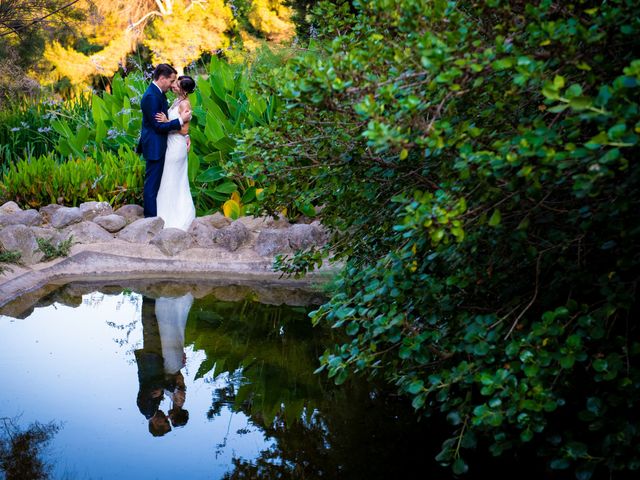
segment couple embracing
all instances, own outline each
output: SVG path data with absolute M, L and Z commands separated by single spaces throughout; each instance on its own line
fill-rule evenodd
M 188 151 L 190 147 L 190 141 L 188 133 L 191 119 L 191 106 L 187 96 L 195 90 L 195 81 L 189 76 L 177 76 L 177 71 L 169 64 L 158 64 L 153 73 L 153 80 L 142 97 L 140 104 L 143 115 L 140 141 L 137 151 L 142 154 L 146 162 L 143 196 L 145 217 L 162 217 L 165 223 L 164 228 L 178 228 L 186 231 L 195 217 L 195 210 L 189 187 L 188 174 Z M 176 99 L 170 108 L 165 93 L 171 89 L 175 94 Z

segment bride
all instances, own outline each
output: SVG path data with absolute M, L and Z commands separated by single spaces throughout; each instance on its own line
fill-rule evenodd
M 195 217 L 195 209 L 189 186 L 188 173 L 188 147 L 187 142 L 189 122 L 185 122 L 179 131 L 172 131 L 168 137 L 164 166 L 160 187 L 157 196 L 157 215 L 165 221 L 164 228 L 178 228 L 186 231 Z M 191 110 L 191 106 L 187 96 L 195 90 L 195 82 L 190 76 L 180 76 L 171 87 L 177 97 L 168 111 L 168 117 L 163 113 L 158 113 L 155 119 L 161 122 L 166 122 L 177 118 L 182 112 Z

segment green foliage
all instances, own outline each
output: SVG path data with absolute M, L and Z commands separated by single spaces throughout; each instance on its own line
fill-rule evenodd
M 9 251 L 5 250 L 0 246 L 0 274 L 3 274 L 7 270 L 11 270 L 11 268 L 3 264 L 9 263 L 16 264 L 20 263 L 21 257 L 21 253 L 17 251 Z
M 70 129 L 76 130 L 78 124 L 87 124 L 89 104 L 87 97 L 80 97 L 74 100 L 63 102 L 44 100 L 40 98 L 26 99 L 11 102 L 0 110 L 0 168 L 5 171 L 10 164 L 22 158 L 32 157 L 47 154 L 58 142 L 58 133 L 53 126 L 63 120 Z
M 241 177 L 230 179 L 225 167 L 231 153 L 236 145 L 236 139 L 246 130 L 258 125 L 266 125 L 272 121 L 277 107 L 275 95 L 263 95 L 255 90 L 250 84 L 246 65 L 231 65 L 212 57 L 207 78 L 199 77 L 196 94 L 191 99 L 195 117 L 190 130 L 193 143 L 191 156 L 195 156 L 200 168 L 195 179 L 195 191 L 196 207 L 199 212 L 208 213 L 217 209 L 229 199 L 230 194 L 237 192 L 242 199 L 246 213 L 251 213 L 255 205 L 256 189 L 254 182 L 248 182 Z
M 73 244 L 73 236 L 71 236 L 65 240 L 61 241 L 54 245 L 51 240 L 43 238 L 37 238 L 38 250 L 44 254 L 44 261 L 46 261 L 61 257 L 67 257 Z
M 111 91 L 62 103 L 47 102 L 17 104 L 16 110 L 0 110 L 0 158 L 7 177 L 3 196 L 35 206 L 59 199 L 66 204 L 74 204 L 99 197 L 114 204 L 140 200 L 144 166 L 133 152 L 138 140 L 142 119 L 139 103 L 150 79 L 140 71 L 133 71 L 127 77 L 116 76 L 111 83 Z M 228 64 L 213 57 L 206 75 L 198 77 L 196 94 L 191 96 L 194 114 L 190 130 L 192 146 L 189 156 L 189 175 L 192 185 L 198 214 L 206 214 L 219 209 L 235 195 L 239 198 L 233 202 L 238 215 L 251 213 L 258 208 L 260 189 L 253 181 L 230 177 L 224 167 L 242 132 L 257 125 L 267 125 L 273 118 L 277 105 L 274 95 L 263 95 L 250 84 L 249 74 L 261 68 Z M 273 63 L 273 56 L 264 51 L 254 62 L 259 65 L 262 60 Z M 44 175 L 57 169 L 56 184 L 50 183 Z
M 320 365 L 339 385 L 355 372 L 384 377 L 410 398 L 420 415 L 443 414 L 452 426 L 438 459 L 459 474 L 468 470 L 464 451 L 486 444 L 495 456 L 533 442 L 552 469 L 572 469 L 579 478 L 636 470 L 640 464 L 640 423 L 634 406 L 640 399 L 640 345 L 635 292 L 640 264 L 637 213 L 640 208 L 640 172 L 634 159 L 638 156 L 640 61 L 632 55 L 639 50 L 640 8 L 635 1 L 539 3 L 375 0 L 368 2 L 323 2 L 316 18 L 329 23 L 319 30 L 328 36 L 317 48 L 291 61 L 276 85 L 286 106 L 271 127 L 248 130 L 232 157 L 237 173 L 264 185 L 264 209 L 270 213 L 301 205 L 322 206 L 320 218 L 333 232 L 331 254 L 347 262 L 331 300 L 312 315 L 315 323 L 326 322 L 346 333 L 351 340 L 324 353 Z M 305 270 L 316 264 L 317 252 L 307 252 L 280 268 L 287 273 Z
M 13 200 L 22 205 L 37 208 L 52 203 L 57 203 L 73 206 L 90 200 L 107 201 L 114 205 L 141 202 L 144 164 L 137 154 L 127 147 L 121 147 L 117 154 L 101 151 L 98 162 L 92 158 L 69 160 L 59 164 L 52 153 L 31 159 L 21 160 L 11 165 L 3 177 L 0 186 L 0 196 L 4 201 Z
M 256 125 L 266 125 L 272 120 L 276 107 L 276 102 L 273 96 L 264 97 L 253 89 L 249 82 L 246 65 L 230 65 L 214 57 L 210 61 L 207 74 L 198 76 L 196 93 L 190 97 L 194 114 L 189 130 L 192 144 L 189 156 L 189 176 L 192 183 L 194 198 L 198 214 L 206 214 L 219 209 L 235 191 L 240 195 L 245 213 L 250 213 L 255 207 L 256 189 L 252 182 L 244 182 L 229 178 L 224 168 L 226 160 L 235 147 L 236 139 L 243 131 Z M 54 125 L 61 136 L 56 149 L 62 154 L 79 156 L 93 151 L 102 144 L 114 151 L 119 145 L 136 146 L 142 119 L 139 104 L 141 97 L 148 85 L 148 78 L 138 71 L 130 74 L 125 78 L 116 77 L 112 83 L 112 92 L 92 96 L 92 121 L 70 128 L 63 121 Z

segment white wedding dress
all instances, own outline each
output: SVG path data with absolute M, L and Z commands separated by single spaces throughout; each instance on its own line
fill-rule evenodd
M 188 175 L 188 156 L 186 137 L 173 130 L 168 137 L 163 173 L 159 190 L 157 196 L 157 215 L 165 220 L 164 228 L 177 228 L 187 231 L 195 217 L 195 209 L 189 186 Z M 180 102 L 175 102 L 168 111 L 168 120 L 173 120 L 179 117 L 178 107 Z
M 181 370 L 185 365 L 185 353 L 184 349 L 185 331 L 188 315 L 194 299 L 190 293 L 179 297 L 161 297 L 155 300 L 155 313 L 157 318 L 161 342 L 165 373 L 170 374 L 174 374 Z

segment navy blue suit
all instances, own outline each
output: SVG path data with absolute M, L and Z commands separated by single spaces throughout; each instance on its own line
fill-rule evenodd
M 143 115 L 141 135 L 137 151 L 142 154 L 146 162 L 145 177 L 143 195 L 145 217 L 153 217 L 157 215 L 156 197 L 160 186 L 164 165 L 168 132 L 182 128 L 179 119 L 163 123 L 156 120 L 155 115 L 160 112 L 168 115 L 168 105 L 166 97 L 153 82 L 147 89 L 142 97 L 140 104 Z

